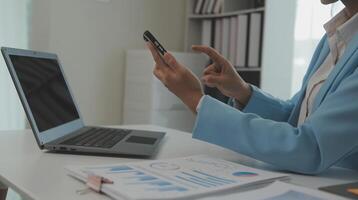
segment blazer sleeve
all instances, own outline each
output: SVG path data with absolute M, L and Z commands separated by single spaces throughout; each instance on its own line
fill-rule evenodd
M 264 92 L 255 86 L 251 85 L 252 91 L 252 95 L 247 105 L 242 110 L 242 112 L 247 113 L 253 113 L 258 115 L 263 118 L 272 120 L 276 121 L 287 122 L 290 115 L 295 105 L 299 102 L 299 98 L 304 90 L 303 86 L 300 91 L 292 98 L 290 100 L 284 101 L 274 97 Z M 308 81 L 311 75 L 315 72 L 316 62 L 320 55 L 322 49 L 323 49 L 326 45 L 328 49 L 327 37 L 326 33 L 320 41 L 313 56 L 307 72 L 304 77 L 302 86 Z M 233 99 L 229 99 L 228 103 L 230 106 L 237 107 Z
M 358 71 L 344 79 L 335 91 L 327 95 L 324 101 L 313 114 L 309 116 L 305 123 L 298 127 L 295 127 L 285 122 L 281 122 L 263 118 L 258 115 L 266 116 L 266 112 L 259 112 L 259 114 L 247 113 L 242 112 L 228 105 L 207 96 L 203 99 L 202 105 L 199 111 L 193 133 L 193 138 L 199 139 L 205 141 L 221 146 L 254 158 L 277 166 L 283 169 L 306 174 L 316 174 L 321 172 L 348 156 L 353 152 L 358 150 L 358 128 L 357 124 L 358 114 L 358 105 L 355 99 L 358 92 Z M 268 100 L 258 97 L 255 104 L 257 105 L 261 103 L 268 105 Z M 281 111 L 280 115 L 285 112 L 284 109 L 278 109 L 273 105 L 272 111 Z
M 272 120 L 277 121 L 287 122 L 290 115 L 294 107 L 297 103 L 299 95 L 299 92 L 292 98 L 290 100 L 284 101 L 274 97 L 269 94 L 264 92 L 255 86 L 251 85 L 252 93 L 249 101 L 246 106 L 245 105 L 241 112 L 248 113 L 253 113 L 258 115 L 263 118 Z M 237 107 L 234 99 L 230 99 L 228 104 L 233 107 Z

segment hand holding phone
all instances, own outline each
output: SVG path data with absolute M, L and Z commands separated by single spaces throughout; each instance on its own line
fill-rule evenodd
M 151 42 L 153 46 L 154 46 L 161 56 L 165 56 L 163 55 L 167 52 L 166 50 L 159 42 L 154 36 L 152 33 L 147 30 L 147 31 L 144 32 L 143 37 L 146 42 Z
M 167 53 L 165 49 L 158 41 L 149 31 L 145 31 L 143 36 L 145 41 L 151 43 L 150 50 L 156 63 L 154 68 L 153 73 L 167 88 L 184 102 L 192 111 L 192 112 L 196 113 L 196 108 L 200 99 L 203 97 L 203 93 L 200 81 L 192 72 L 183 65 L 177 61 L 171 53 Z

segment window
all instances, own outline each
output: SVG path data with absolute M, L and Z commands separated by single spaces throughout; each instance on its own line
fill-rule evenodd
M 27 24 L 30 2 L 27 0 L 2 0 L 0 3 L 0 46 L 7 46 L 17 48 L 28 48 L 28 22 Z M 19 129 L 25 128 L 25 119 L 22 106 L 19 99 L 13 84 L 2 56 L 0 56 L 0 130 Z
M 301 87 L 303 76 L 304 76 L 309 65 L 313 54 L 316 47 L 322 37 L 325 33 L 323 26 L 330 18 L 338 13 L 345 6 L 340 2 L 336 3 L 331 6 L 325 6 L 321 4 L 320 0 L 298 0 L 297 7 L 296 15 L 295 32 L 293 69 L 292 84 L 292 94 L 296 93 Z

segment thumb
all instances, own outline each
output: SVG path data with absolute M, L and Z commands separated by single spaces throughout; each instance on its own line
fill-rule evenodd
M 221 83 L 221 79 L 220 76 L 214 75 L 206 75 L 202 77 L 202 82 L 206 85 L 210 87 L 216 87 Z
M 205 68 L 203 72 L 204 75 L 215 74 L 221 74 L 217 72 L 215 65 L 215 64 L 216 63 L 212 64 Z

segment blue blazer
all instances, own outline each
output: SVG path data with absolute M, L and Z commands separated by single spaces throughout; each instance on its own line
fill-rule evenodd
M 197 116 L 196 124 L 193 131 L 193 138 L 209 142 L 274 165 L 282 169 L 305 174 L 317 174 L 336 164 L 358 170 L 358 49 L 358 34 L 356 34 L 346 49 L 344 54 L 340 59 L 320 90 L 314 102 L 312 113 L 306 120 L 304 124 L 297 126 L 298 118 L 301 105 L 309 79 L 320 66 L 330 51 L 326 35 L 322 38 L 315 52 L 303 82 L 302 88 L 292 99 L 285 101 L 275 98 L 252 86 L 253 93 L 246 107 L 241 111 L 229 105 L 220 102 L 208 96 L 204 97 Z

